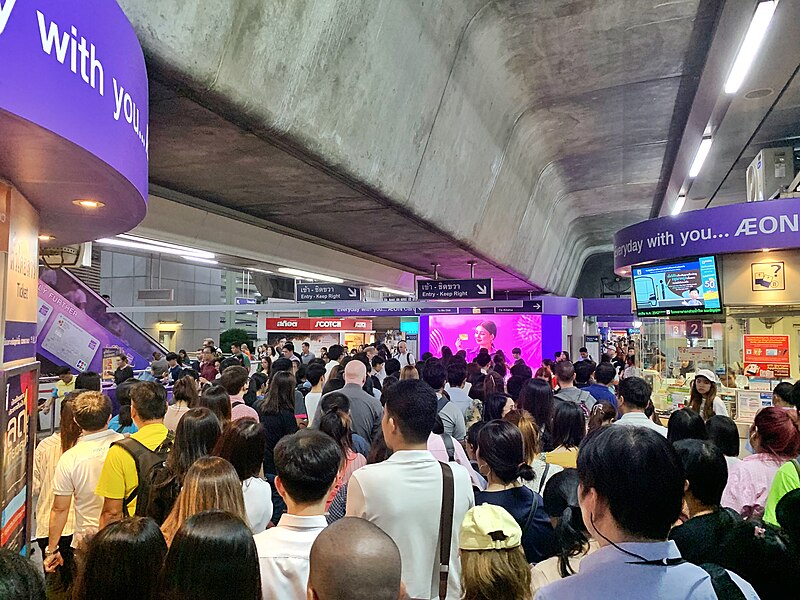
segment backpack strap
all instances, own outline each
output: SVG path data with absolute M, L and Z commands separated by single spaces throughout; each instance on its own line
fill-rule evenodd
M 452 470 L 448 464 L 440 462 L 442 471 L 443 487 L 439 534 L 439 600 L 446 600 L 448 584 L 452 531 L 454 511 L 454 479 Z
M 714 591 L 719 600 L 746 600 L 746 597 L 737 584 L 732 579 L 729 572 L 721 566 L 711 563 L 704 563 L 699 566 L 709 574 Z
M 446 392 L 443 391 L 441 398 L 438 399 L 437 404 L 437 415 L 450 401 L 450 399 Z
M 541 494 L 544 486 L 547 480 L 547 476 L 550 468 L 550 464 L 549 463 L 545 463 L 545 468 L 539 483 L 538 493 Z
M 455 448 L 454 444 L 453 439 L 450 435 L 444 433 L 440 435 L 445 445 L 448 457 L 448 462 L 455 462 Z
M 798 475 L 798 478 L 800 478 L 800 463 L 797 458 L 795 458 L 791 460 L 791 461 Z
M 130 454 L 134 461 L 138 479 L 140 480 L 142 476 L 141 462 L 143 458 L 153 451 L 149 449 L 136 439 L 130 437 L 115 442 L 111 445 L 119 446 Z M 125 516 L 132 516 L 128 509 L 129 505 L 136 499 L 139 489 L 138 484 L 127 497 L 123 498 L 123 510 Z

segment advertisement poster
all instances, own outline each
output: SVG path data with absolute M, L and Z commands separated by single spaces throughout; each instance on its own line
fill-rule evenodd
M 776 378 L 790 378 L 790 337 L 786 335 L 744 335 L 744 374 L 749 377 L 758 377 L 771 379 Z
M 274 332 L 267 335 L 267 343 L 274 347 L 280 345 L 281 347 L 287 342 L 293 342 L 296 352 L 300 353 L 302 343 L 307 341 L 310 345 L 310 351 L 318 358 L 323 347 L 328 349 L 332 345 L 340 343 L 340 332 L 334 332 L 296 333 L 280 333 Z
M 773 395 L 771 391 L 736 390 L 737 414 L 737 420 L 752 421 L 758 411 L 765 407 L 772 406 L 772 399 Z
M 120 348 L 116 346 L 112 346 L 110 347 L 104 347 L 102 353 L 102 376 L 103 380 L 110 381 L 114 381 L 114 372 L 118 365 L 118 357 L 120 353 Z
M 2 372 L 2 382 L 5 394 L 1 424 L 3 428 L 2 458 L 3 472 L 0 496 L 2 520 L 0 524 L 0 545 L 22 554 L 27 554 L 30 501 L 28 482 L 32 472 L 32 455 L 33 447 L 30 428 L 36 400 L 39 364 L 34 363 Z
M 6 324 L 2 360 L 4 364 L 26 360 L 33 360 L 36 352 L 38 253 L 38 213 L 17 191 L 11 190 L 10 222 L 8 226 L 8 253 L 5 286 L 5 314 Z
M 709 256 L 684 262 L 650 267 L 634 268 L 632 273 L 637 316 L 691 315 L 722 312 L 715 257 Z
M 508 314 L 504 315 L 432 315 L 428 317 L 428 348 L 422 347 L 420 352 L 429 351 L 436 356 L 441 356 L 442 346 L 449 346 L 454 353 L 460 350 L 466 350 L 466 361 L 471 362 L 483 348 L 487 348 L 492 355 L 498 350 L 502 350 L 509 364 L 513 364 L 512 349 L 518 346 L 522 352 L 521 358 L 531 367 L 538 367 L 542 359 L 542 315 L 530 314 Z

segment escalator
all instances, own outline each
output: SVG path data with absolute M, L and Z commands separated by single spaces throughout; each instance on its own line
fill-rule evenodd
M 105 312 L 110 304 L 74 275 L 65 269 L 41 268 L 38 291 L 37 336 L 37 358 L 42 364 L 42 375 L 53 374 L 58 367 L 67 366 L 78 371 L 94 371 L 102 374 L 114 368 L 114 357 L 124 352 L 135 370 L 148 369 L 154 350 L 165 354 L 166 350 L 142 329 L 122 314 Z

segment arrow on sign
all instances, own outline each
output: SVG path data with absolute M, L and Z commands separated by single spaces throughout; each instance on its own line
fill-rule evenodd
M 486 295 L 488 291 L 487 286 L 482 285 L 478 284 L 476 287 L 479 295 Z
M 358 294 L 357 290 L 353 288 L 348 288 L 349 297 L 352 298 L 357 298 Z

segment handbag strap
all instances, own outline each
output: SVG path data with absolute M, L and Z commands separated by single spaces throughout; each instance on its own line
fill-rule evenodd
M 524 526 L 522 530 L 523 537 L 528 530 L 530 526 L 535 513 L 539 503 L 539 495 L 531 491 L 532 495 L 531 507 L 527 518 Z
M 538 492 L 540 495 L 547 480 L 547 476 L 549 471 L 550 465 L 549 463 L 545 463 L 545 468 L 540 480 Z
M 440 543 L 439 554 L 439 600 L 445 600 L 447 596 L 452 533 L 454 510 L 454 480 L 452 470 L 448 464 L 440 462 L 442 471 L 443 487 L 439 534 Z

